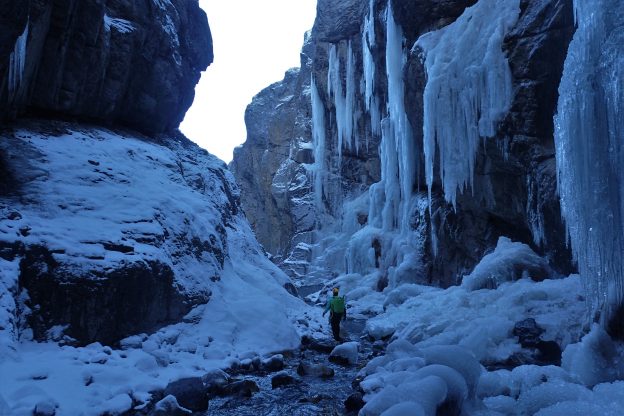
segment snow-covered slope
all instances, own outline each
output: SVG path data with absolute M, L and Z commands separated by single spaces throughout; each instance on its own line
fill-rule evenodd
M 208 370 L 229 365 L 232 361 L 296 347 L 300 340 L 291 318 L 304 304 L 284 288 L 290 284 L 288 278 L 267 259 L 240 210 L 236 185 L 222 162 L 180 136 L 153 141 L 140 136 L 64 123 L 27 123 L 0 137 L 0 154 L 12 179 L 10 189 L 0 196 L 0 373 L 2 377 L 0 396 L 9 404 L 9 414 L 29 414 L 41 400 L 61 409 L 61 414 L 98 414 L 146 400 L 146 394 L 182 376 L 204 374 Z M 121 346 L 129 350 L 121 352 L 102 345 Z M 38 344 L 31 339 L 51 342 Z

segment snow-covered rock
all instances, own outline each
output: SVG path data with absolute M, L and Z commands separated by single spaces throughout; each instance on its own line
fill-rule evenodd
M 337 345 L 332 351 L 329 356 L 329 360 L 337 362 L 340 364 L 356 365 L 358 361 L 359 343 L 354 341 L 352 342 L 347 342 Z
M 283 288 L 290 280 L 268 259 L 254 237 L 238 203 L 238 189 L 223 163 L 181 136 L 163 138 L 157 141 L 135 134 L 75 124 L 25 122 L 1 134 L 0 149 L 12 178 L 9 189 L 0 195 L 0 307 L 0 374 L 0 394 L 13 414 L 30 413 L 36 404 L 51 400 L 58 404 L 58 414 L 91 414 L 118 413 L 151 401 L 150 392 L 164 389 L 171 381 L 191 377 L 201 377 L 251 356 L 266 356 L 299 346 L 300 337 L 293 324 L 305 304 Z M 122 349 L 114 349 L 118 340 Z

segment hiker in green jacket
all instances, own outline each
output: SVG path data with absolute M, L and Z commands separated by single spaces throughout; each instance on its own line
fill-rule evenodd
M 323 313 L 323 317 L 330 310 L 330 322 L 334 338 L 337 342 L 342 342 L 342 338 L 340 336 L 340 320 L 346 320 L 346 308 L 345 301 L 344 297 L 338 296 L 339 290 L 336 286 L 333 290 L 333 297 L 328 300 L 327 304 Z

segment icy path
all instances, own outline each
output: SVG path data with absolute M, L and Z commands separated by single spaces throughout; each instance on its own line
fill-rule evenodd
M 329 353 L 305 347 L 285 357 L 283 372 L 295 378 L 296 383 L 274 389 L 272 387 L 272 379 L 276 374 L 241 376 L 240 378 L 256 382 L 260 390 L 251 397 L 227 397 L 210 400 L 209 411 L 204 415 L 230 415 L 235 414 L 241 416 L 274 415 L 312 416 L 323 415 L 346 415 L 344 401 L 355 392 L 352 384 L 359 370 L 366 365 L 373 353 L 373 347 L 366 337 L 362 337 L 365 327 L 365 319 L 349 319 L 343 324 L 342 333 L 347 340 L 359 342 L 358 365 L 343 366 L 328 361 Z M 325 366 L 334 371 L 335 375 L 327 378 L 311 375 L 297 375 L 297 369 L 301 362 L 313 366 Z M 316 340 L 323 345 L 335 345 L 334 341 Z M 328 324 L 326 333 L 330 333 Z

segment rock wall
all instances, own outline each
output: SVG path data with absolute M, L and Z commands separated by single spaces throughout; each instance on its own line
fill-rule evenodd
M 197 0 L 151 0 L 140 2 L 125 0 L 65 0 L 61 1 L 43 0 L 1 0 L 0 5 L 0 23 L 3 29 L 0 39 L 0 112 L 3 122 L 25 113 L 68 117 L 127 126 L 147 134 L 160 133 L 176 129 L 193 101 L 194 88 L 201 74 L 213 60 L 212 41 L 205 13 L 200 9 Z
M 424 261 L 426 281 L 443 286 L 459 283 L 461 276 L 468 273 L 483 255 L 495 247 L 499 236 L 506 236 L 528 244 L 548 259 L 556 272 L 568 273 L 573 270 L 570 253 L 566 245 L 557 192 L 553 137 L 553 119 L 557 98 L 557 90 L 568 45 L 574 31 L 572 5 L 569 0 L 522 0 L 518 21 L 504 39 L 503 49 L 511 67 L 513 95 L 511 109 L 501 118 L 495 136 L 484 141 L 477 151 L 472 193 L 469 189 L 458 195 L 455 208 L 447 202 L 437 174 L 432 185 L 431 215 L 422 212 L 408 220 L 411 229 L 424 234 L 419 222 L 426 221 Z M 310 233 L 306 242 L 315 244 L 340 227 L 347 213 L 343 207 L 382 179 L 380 149 L 383 123 L 375 126 L 365 88 L 367 73 L 371 71 L 380 119 L 388 115 L 385 104 L 388 100 L 386 12 L 388 1 L 345 0 L 337 2 L 320 0 L 314 27 L 304 49 L 311 62 L 302 65 L 315 81 L 325 113 L 325 152 L 326 183 L 323 192 L 323 215 L 316 208 L 315 233 Z M 403 71 L 405 111 L 416 146 L 411 162 L 416 166 L 413 193 L 426 190 L 422 145 L 423 139 L 423 96 L 427 79 L 421 50 L 412 47 L 419 36 L 453 23 L 467 8 L 476 4 L 475 0 L 419 1 L 391 1 L 394 17 L 403 32 L 403 48 L 407 55 Z M 247 215 L 254 218 L 253 224 L 277 224 L 284 218 L 290 219 L 289 226 L 279 231 L 279 244 L 266 243 L 276 231 L 276 225 L 266 228 L 255 226 L 257 237 L 273 252 L 288 258 L 289 253 L 298 252 L 297 260 L 302 261 L 300 240 L 296 236 L 293 210 L 267 210 L 257 204 L 258 197 L 243 192 L 242 203 Z M 336 65 L 332 52 L 338 60 L 337 68 L 343 93 L 349 88 L 349 71 L 353 71 L 356 88 L 353 100 L 353 136 L 358 144 L 344 143 L 339 152 L 340 116 L 335 93 L 328 84 Z M 249 164 L 238 152 L 232 164 L 237 181 L 244 184 L 252 174 L 265 178 L 266 183 L 278 180 L 285 189 L 293 184 L 276 175 L 277 170 Z M 291 152 L 274 153 L 272 146 L 260 146 L 254 151 L 256 155 L 290 164 L 296 163 Z M 292 136 L 276 131 L 268 133 L 268 141 L 293 144 Z M 278 101 L 263 104 L 274 109 L 267 117 L 271 120 L 282 119 Z M 289 94 L 304 98 L 310 96 L 305 79 L 300 84 L 303 88 Z M 319 160 L 307 160 L 301 166 L 307 167 L 309 181 Z M 366 225 L 369 220 L 367 207 L 357 213 L 359 224 Z M 253 124 L 248 124 L 248 137 L 254 137 L 257 131 Z M 371 58 L 364 57 L 363 42 L 369 46 Z M 293 276 L 302 274 L 307 268 L 301 266 Z M 372 71 L 366 67 L 366 58 L 374 65 Z M 312 249 L 308 248 L 307 259 L 313 259 Z M 251 149 L 249 139 L 242 149 Z M 317 192 L 310 183 L 307 192 Z M 293 271 L 289 264 L 283 264 L 285 270 Z M 288 207 L 288 197 L 280 206 Z M 365 33 L 370 26 L 374 28 L 371 34 Z M 312 138 L 296 140 L 312 142 Z

